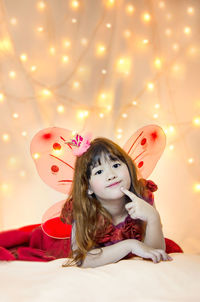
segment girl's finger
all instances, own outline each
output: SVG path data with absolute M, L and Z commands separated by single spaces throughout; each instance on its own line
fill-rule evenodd
M 120 188 L 123 193 L 125 193 L 133 202 L 134 194 L 123 187 Z

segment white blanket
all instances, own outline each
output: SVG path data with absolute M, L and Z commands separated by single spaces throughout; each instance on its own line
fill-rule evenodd
M 127 260 L 122 260 L 116 263 L 95 268 L 87 268 L 69 267 L 64 268 L 60 265 L 67 259 L 60 259 L 46 263 L 42 262 L 28 262 L 24 261 L 4 262 L 0 262 L 0 302 L 7 302 L 82 302 L 137 302 L 182 301 L 195 302 L 200 301 L 200 255 L 194 254 L 175 254 L 170 254 L 174 260 L 155 264 L 151 261 L 143 260 L 137 257 Z

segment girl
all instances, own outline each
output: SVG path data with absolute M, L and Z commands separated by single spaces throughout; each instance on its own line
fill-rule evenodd
M 105 138 L 96 138 L 90 143 L 79 148 L 78 156 L 76 160 L 72 191 L 67 200 L 62 210 L 61 219 L 64 223 L 72 224 L 71 251 L 70 257 L 73 259 L 62 266 L 68 266 L 73 263 L 84 268 L 89 267 L 95 267 L 119 261 L 120 259 L 132 257 L 134 255 L 151 260 L 155 263 L 172 259 L 165 251 L 165 240 L 163 236 L 162 227 L 159 214 L 153 203 L 153 191 L 157 190 L 157 186 L 153 182 L 143 179 L 137 180 L 137 170 L 132 160 L 125 151 L 116 144 L 110 140 Z

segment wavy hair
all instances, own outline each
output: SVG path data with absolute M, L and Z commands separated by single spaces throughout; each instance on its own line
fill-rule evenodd
M 92 168 L 97 164 L 101 164 L 101 155 L 108 156 L 110 160 L 119 160 L 126 164 L 128 168 L 131 180 L 131 185 L 129 190 L 139 197 L 143 196 L 144 190 L 145 189 L 144 182 L 137 179 L 137 168 L 130 156 L 119 146 L 112 141 L 108 139 L 100 137 L 93 140 L 88 150 L 82 155 L 76 159 L 74 177 L 73 176 L 72 190 L 63 208 L 61 215 L 61 220 L 70 223 L 75 221 L 76 227 L 75 240 L 76 238 L 77 249 L 70 253 L 69 257 L 72 258 L 72 262 L 64 264 L 62 266 L 69 266 L 73 263 L 77 265 L 81 265 L 85 258 L 88 252 L 94 248 L 98 247 L 98 244 L 95 239 L 96 234 L 104 234 L 106 229 L 111 222 L 112 224 L 112 219 L 110 214 L 101 204 L 97 199 L 94 194 L 90 195 L 88 194 L 89 182 L 91 175 Z M 130 202 L 129 196 L 125 196 L 128 202 Z M 73 209 L 69 210 L 71 204 L 72 204 Z

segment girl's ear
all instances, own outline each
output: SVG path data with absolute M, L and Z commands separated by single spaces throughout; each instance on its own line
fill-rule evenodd
M 89 187 L 88 190 L 88 194 L 91 195 L 94 193 Z

